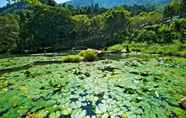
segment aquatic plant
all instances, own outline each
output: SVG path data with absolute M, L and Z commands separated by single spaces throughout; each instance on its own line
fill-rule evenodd
M 83 50 L 78 54 L 84 58 L 83 60 L 86 61 L 94 61 L 96 59 L 97 55 L 95 50 L 91 49 L 86 49 L 88 50 Z
M 81 57 L 78 55 L 67 55 L 69 56 L 65 56 L 62 58 L 62 62 L 67 62 L 68 63 L 69 62 L 76 63 L 81 61 Z

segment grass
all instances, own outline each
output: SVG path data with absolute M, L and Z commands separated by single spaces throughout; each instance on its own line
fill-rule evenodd
M 121 52 L 124 48 L 124 46 L 120 44 L 118 44 L 113 46 L 112 46 L 107 49 L 107 51 L 116 52 Z
M 96 51 L 92 49 L 86 49 L 88 50 L 83 50 L 78 54 L 80 55 L 71 55 L 65 56 L 62 58 L 62 62 L 67 62 L 65 63 L 70 62 L 75 63 L 79 62 L 83 60 L 84 61 L 94 61 L 96 59 L 97 55 Z
M 78 54 L 84 58 L 83 60 L 86 61 L 94 61 L 96 59 L 97 55 L 96 51 L 92 49 L 86 49 L 88 50 L 83 50 Z
M 81 57 L 78 55 L 67 55 L 69 56 L 65 56 L 62 58 L 62 62 L 64 62 L 68 63 L 69 62 L 76 63 L 81 61 Z
M 160 54 L 172 56 L 186 56 L 186 43 L 174 42 L 176 43 L 170 44 L 151 44 L 139 43 L 123 44 L 119 44 L 109 47 L 107 51 L 116 52 L 116 51 L 120 51 L 127 48 L 128 46 L 129 50 L 134 51 L 146 53 L 155 54 Z

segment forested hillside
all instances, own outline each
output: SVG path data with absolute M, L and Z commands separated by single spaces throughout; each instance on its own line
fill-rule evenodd
M 172 43 L 178 40 L 184 42 L 185 40 L 185 27 L 186 23 L 185 16 L 185 4 L 185 0 L 171 2 L 171 4 L 165 7 L 163 11 L 160 11 L 156 8 L 148 8 L 143 6 L 125 7 L 116 7 L 112 9 L 105 9 L 98 6 L 84 7 L 77 9 L 65 4 L 61 5 L 57 5 L 54 1 L 45 2 L 39 1 L 30 1 L 28 2 L 23 2 L 20 4 L 14 4 L 8 7 L 1 11 L 0 21 L 1 29 L 0 37 L 1 37 L 0 43 L 1 47 L 0 52 L 23 52 L 26 50 L 33 52 L 39 52 L 43 50 L 52 51 L 60 51 L 74 48 L 78 49 L 87 48 L 105 48 L 112 45 L 125 42 L 129 43 L 133 42 L 154 43 Z

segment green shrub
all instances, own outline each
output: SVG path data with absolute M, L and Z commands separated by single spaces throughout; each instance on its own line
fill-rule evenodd
M 67 55 L 69 56 L 64 56 L 62 59 L 63 62 L 68 62 L 66 63 L 70 62 L 74 63 L 79 62 L 81 61 L 81 57 L 78 55 Z
M 145 42 L 150 44 L 155 43 L 159 40 L 158 39 L 156 32 L 151 30 L 144 30 L 140 31 L 137 37 L 137 41 L 141 42 Z
M 138 52 L 144 52 L 148 47 L 149 46 L 145 43 L 135 43 L 137 42 L 133 43 L 135 42 L 128 44 L 124 44 L 123 47 L 126 48 L 128 46 L 131 51 Z
M 96 59 L 97 55 L 96 51 L 92 49 L 86 49 L 88 50 L 84 50 L 79 53 L 79 55 L 83 57 L 85 61 L 94 61 Z
M 107 50 L 113 52 L 120 52 L 124 49 L 123 45 L 119 44 L 115 45 L 114 45 L 108 48 Z

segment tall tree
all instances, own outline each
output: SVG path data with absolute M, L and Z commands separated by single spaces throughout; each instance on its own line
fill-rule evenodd
M 56 4 L 55 0 L 40 0 L 41 3 L 46 4 L 51 6 L 55 6 L 57 3 Z
M 57 8 L 53 7 L 43 6 L 38 6 L 34 9 L 33 14 L 33 16 L 30 23 L 29 23 L 27 27 L 29 27 L 30 31 L 31 32 L 34 39 L 33 44 L 34 44 L 33 47 L 40 47 L 44 48 L 44 47 L 63 48 L 69 48 L 71 44 L 70 39 L 70 35 L 73 26 L 70 18 L 70 14 L 68 10 L 64 9 Z
M 19 27 L 17 19 L 13 16 L 7 15 L 9 16 L 0 16 L 0 38 L 1 36 L 0 41 L 0 52 L 8 52 L 14 50 L 17 46 L 17 42 L 19 38 Z
M 186 0 L 182 0 L 181 5 L 181 16 L 186 16 Z
M 107 36 L 108 40 L 108 45 L 112 45 L 110 44 L 120 42 L 120 36 L 123 35 L 127 36 L 128 35 L 129 21 L 130 12 L 126 10 L 122 7 L 118 7 L 112 10 L 110 10 L 105 13 L 106 27 L 105 26 L 107 34 L 104 36 Z

